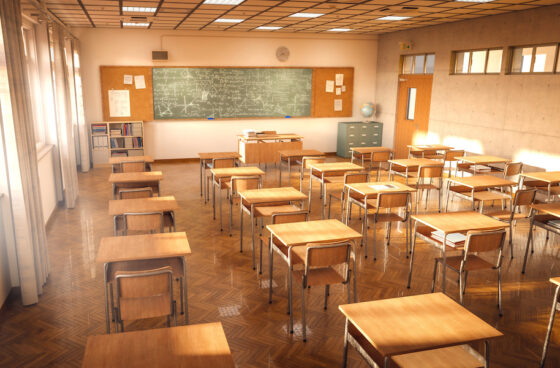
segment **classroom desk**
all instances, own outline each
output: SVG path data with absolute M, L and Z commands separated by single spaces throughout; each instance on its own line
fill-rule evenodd
M 240 250 L 242 253 L 243 245 L 243 211 L 249 212 L 250 217 L 252 242 L 253 264 L 253 269 L 255 269 L 255 220 L 255 216 L 260 218 L 271 217 L 273 213 L 288 212 L 298 211 L 303 208 L 303 201 L 307 199 L 307 195 L 292 187 L 286 187 L 282 188 L 266 188 L 243 191 L 239 192 L 241 198 L 240 205 Z M 278 205 L 279 203 L 288 202 L 294 202 L 298 200 L 302 202 L 299 208 L 291 204 L 287 205 Z M 260 250 L 259 273 L 262 273 L 262 248 Z
M 351 147 L 351 161 L 353 164 L 355 159 L 361 162 L 361 166 L 365 167 L 365 162 L 369 161 L 369 165 L 368 169 L 372 170 L 371 169 L 373 162 L 377 162 L 381 163 L 386 161 L 373 161 L 372 158 L 376 153 L 389 153 L 389 159 L 391 159 L 393 155 L 393 151 L 391 148 L 383 147 Z
M 307 150 L 301 149 L 294 149 L 290 150 L 282 150 L 278 151 L 279 155 L 279 187 L 281 187 L 282 177 L 282 164 L 287 162 L 288 174 L 288 185 L 290 185 L 291 175 L 291 169 L 292 163 L 296 163 L 304 157 L 313 157 L 324 156 L 324 153 L 320 151 L 311 149 Z M 300 170 L 300 176 L 302 174 L 303 167 Z
M 189 243 L 185 232 L 177 232 L 173 233 L 165 233 L 112 237 L 105 237 L 101 239 L 96 259 L 96 263 L 104 263 L 105 304 L 106 308 L 106 323 L 107 333 L 110 333 L 110 315 L 108 299 L 108 283 L 111 282 L 109 273 L 111 265 L 116 263 L 125 262 L 134 268 L 144 269 L 145 261 L 151 261 L 158 260 L 165 264 L 158 264 L 157 267 L 163 267 L 168 260 L 170 264 L 175 259 L 180 259 L 182 266 L 183 288 L 181 291 L 184 295 L 185 319 L 185 323 L 188 323 L 187 285 L 186 273 L 187 271 L 185 257 L 191 253 Z M 173 270 L 175 276 L 179 270 Z
M 414 215 L 412 217 L 415 221 L 412 243 L 412 249 L 408 279 L 407 288 L 410 288 L 411 282 L 416 241 L 417 237 L 433 245 L 441 250 L 442 254 L 442 289 L 445 294 L 446 287 L 446 249 L 451 251 L 461 249 L 461 247 L 452 247 L 448 245 L 444 247 L 443 244 L 447 244 L 447 236 L 452 233 L 466 233 L 471 230 L 487 230 L 502 229 L 509 226 L 505 223 L 474 211 L 463 211 L 461 212 L 456 212 Z M 438 230 L 444 233 L 444 241 L 442 242 L 431 236 L 433 230 Z
M 278 152 L 281 150 L 301 150 L 303 147 L 303 137 L 296 134 L 261 134 L 254 137 L 248 137 L 245 135 L 238 135 L 238 151 L 240 155 L 240 159 L 243 163 L 248 164 L 275 163 L 280 161 Z
M 308 207 L 311 212 L 312 182 L 312 180 L 316 180 L 320 182 L 321 188 L 321 192 L 323 196 L 322 211 L 322 218 L 325 219 L 325 209 L 327 202 L 326 184 L 333 183 L 332 178 L 335 177 L 339 177 L 344 176 L 344 173 L 356 171 L 363 171 L 364 167 L 348 162 L 332 162 L 328 163 L 317 163 L 310 165 Z
M 368 208 L 368 201 L 375 200 L 380 193 L 401 192 L 417 193 L 416 189 L 395 181 L 387 181 L 389 182 L 359 183 L 346 184 L 345 187 L 347 194 L 346 198 L 351 198 L 353 193 L 359 195 L 353 197 L 362 197 L 364 202 L 364 208 Z M 365 237 L 363 233 L 365 252 L 365 256 L 367 259 L 367 244 L 368 234 L 367 230 L 368 226 L 367 221 L 367 216 L 364 215 L 363 220 L 365 223 L 363 227 L 365 229 Z M 406 224 L 406 253 L 408 258 L 408 246 L 409 236 L 410 220 L 409 218 Z M 345 219 L 346 225 L 348 222 L 349 216 L 351 209 L 351 205 L 348 199 L 346 203 Z M 376 259 L 376 255 L 375 232 L 374 233 L 374 259 Z M 386 185 L 394 187 L 392 188 L 382 188 Z M 412 206 L 413 201 L 409 204 Z
M 113 216 L 114 228 L 114 235 L 117 235 L 117 222 L 118 217 L 122 216 L 126 213 L 148 213 L 155 212 L 170 213 L 171 217 L 173 220 L 173 226 L 175 225 L 174 220 L 174 211 L 179 208 L 178 204 L 174 196 L 165 196 L 161 197 L 139 198 L 132 199 L 109 200 L 108 212 L 110 216 Z
M 119 189 L 124 188 L 132 188 L 151 187 L 154 193 L 155 194 L 159 195 L 159 185 L 161 180 L 163 180 L 163 175 L 161 171 L 152 171 L 148 172 L 140 172 L 118 173 L 111 173 L 109 177 L 109 183 L 111 183 L 113 188 L 113 199 L 117 196 Z
M 476 175 L 479 171 L 477 170 L 480 165 L 491 167 L 491 171 L 482 171 L 482 173 L 488 173 L 503 172 L 502 168 L 491 165 L 494 164 L 506 164 L 512 160 L 504 158 L 488 155 L 477 155 L 475 156 L 467 156 L 457 157 L 457 160 L 464 164 L 469 164 L 474 166 L 474 169 L 468 168 L 460 168 L 461 171 L 465 171 Z
M 343 359 L 343 367 L 346 367 L 348 345 L 353 345 L 372 367 L 374 363 L 381 367 L 389 367 L 392 358 L 399 355 L 484 341 L 486 366 L 489 364 L 489 340 L 503 336 L 501 332 L 494 328 L 443 293 L 426 294 L 373 301 L 352 304 L 340 305 L 339 309 L 346 318 L 345 337 Z
M 281 252 L 279 253 L 283 260 L 289 265 L 292 263 L 291 256 L 291 248 L 294 246 L 303 246 L 312 243 L 330 243 L 346 241 L 350 241 L 353 243 L 354 263 L 352 270 L 353 274 L 354 302 L 357 302 L 357 285 L 355 259 L 356 241 L 362 238 L 361 234 L 339 221 L 334 219 L 322 220 L 266 225 L 270 233 L 269 264 L 269 303 L 272 303 L 273 252 L 274 237 L 288 249 L 286 253 Z M 288 272 L 288 280 L 289 302 L 292 298 L 292 273 L 290 269 Z M 293 331 L 293 313 L 290 313 L 290 331 Z
M 232 158 L 237 159 L 241 156 L 236 152 L 208 152 L 206 153 L 198 153 L 200 160 L 200 192 L 203 197 L 203 191 L 206 187 L 203 182 L 203 178 L 206 178 L 206 171 L 207 169 L 214 159 L 221 158 Z M 208 199 L 208 193 L 204 193 L 205 204 Z
M 401 176 L 405 178 L 405 182 L 408 186 L 408 179 L 411 174 L 409 173 L 414 173 L 418 171 L 419 166 L 441 165 L 440 161 L 424 158 L 413 158 L 409 159 L 403 159 L 389 160 L 390 165 L 389 168 L 389 180 L 393 180 L 393 175 L 397 175 Z
M 447 185 L 445 209 L 447 213 L 450 192 L 472 202 L 472 209 L 475 210 L 475 202 L 477 201 L 492 200 L 497 196 L 486 190 L 488 189 L 509 187 L 509 193 L 512 193 L 512 187 L 517 185 L 516 182 L 499 177 L 488 175 L 476 175 L 478 176 L 464 177 L 453 177 L 447 178 Z M 484 206 L 480 206 L 481 213 Z M 451 185 L 455 183 L 455 187 Z
M 220 230 L 224 229 L 223 228 L 222 223 L 222 197 L 221 193 L 222 183 L 230 180 L 234 176 L 238 177 L 242 176 L 246 177 L 251 176 L 264 176 L 265 174 L 260 168 L 256 167 L 234 167 L 230 168 L 215 168 L 211 169 L 212 179 L 212 183 L 213 217 L 215 220 L 215 187 L 218 186 L 219 198 L 219 202 L 220 210 L 219 208 L 220 222 Z
M 122 157 L 113 157 L 109 158 L 109 162 L 112 166 L 112 172 L 120 172 L 120 163 L 134 162 L 143 161 L 146 165 L 146 171 L 151 171 L 151 165 L 155 160 L 150 156 L 124 156 Z
M 434 159 L 443 159 L 443 155 L 438 155 L 436 151 L 446 151 L 451 150 L 454 148 L 449 146 L 440 144 L 427 144 L 423 145 L 406 145 L 409 149 L 409 158 L 414 158 L 416 157 Z
M 533 240 L 533 231 L 534 226 L 547 230 L 547 240 L 548 238 L 548 232 L 551 231 L 557 234 L 560 234 L 560 228 L 559 228 L 548 223 L 552 220 L 560 220 L 560 202 L 552 202 L 554 203 L 535 204 L 531 205 L 530 220 L 530 224 L 524 259 L 522 270 L 522 273 L 525 273 L 528 256 L 528 252 L 530 244 Z M 538 214 L 540 212 L 543 214 Z
M 536 185 L 537 190 L 541 186 L 539 182 L 542 182 L 543 186 L 547 186 L 547 202 L 551 202 L 550 201 L 551 194 L 557 195 L 560 194 L 560 186 L 557 185 L 560 183 L 560 171 L 553 172 L 543 172 L 521 173 L 520 176 L 520 184 L 519 186 L 521 189 L 526 182 L 526 178 L 534 180 L 528 186 Z
M 545 363 L 548 347 L 550 340 L 550 336 L 552 329 L 555 317 L 556 311 L 560 310 L 560 301 L 559 297 L 560 293 L 560 277 L 549 278 L 550 282 L 556 285 L 556 287 L 553 299 L 551 311 L 549 319 L 549 322 L 544 344 L 543 346 L 543 350 L 540 363 L 539 368 L 543 368 Z
M 221 322 L 210 323 L 127 332 L 117 334 L 89 336 L 87 340 L 82 368 L 112 367 L 177 367 L 200 368 L 231 368 L 235 367 Z

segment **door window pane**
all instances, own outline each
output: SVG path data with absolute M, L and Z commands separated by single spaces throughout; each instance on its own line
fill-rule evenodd
M 428 74 L 433 74 L 434 70 L 435 58 L 435 54 L 428 54 L 426 57 L 426 64 L 425 73 Z
M 414 69 L 414 74 L 423 74 L 424 72 L 424 63 L 425 55 L 417 55 L 415 56 Z
M 500 73 L 501 71 L 501 66 L 503 50 L 490 50 L 488 56 L 487 70 L 485 71 L 488 73 Z
M 457 52 L 456 54 L 455 73 L 460 74 L 464 73 L 468 73 L 468 69 L 470 56 L 470 52 Z
M 407 120 L 414 120 L 415 110 L 416 90 L 416 88 L 409 88 L 408 98 L 407 113 Z
M 539 46 L 541 47 L 536 47 L 534 67 L 533 68 L 533 72 L 553 72 L 554 57 L 556 46 Z
M 403 56 L 403 67 L 402 74 L 411 74 L 412 72 L 413 57 L 411 56 Z
M 472 54 L 472 59 L 470 72 L 473 73 L 484 73 L 486 61 L 486 50 L 482 51 L 473 51 Z
M 530 72 L 531 65 L 532 59 L 532 55 L 533 47 L 520 47 L 514 49 L 512 59 L 512 72 L 520 73 L 519 72 L 523 73 Z

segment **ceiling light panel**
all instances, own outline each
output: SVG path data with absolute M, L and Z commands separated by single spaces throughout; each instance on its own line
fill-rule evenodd
M 384 16 L 386 17 L 377 18 L 377 20 L 378 20 L 397 21 L 404 20 L 411 18 L 412 17 L 404 16 Z
M 156 13 L 154 12 L 158 9 L 157 8 L 151 7 L 135 7 L 123 6 L 122 8 L 123 12 L 127 12 L 146 13 Z
M 315 18 L 325 15 L 322 13 L 295 13 L 291 15 L 290 16 L 290 17 L 309 18 Z
M 244 19 L 239 19 L 223 18 L 219 18 L 213 21 L 216 23 L 240 23 L 244 21 Z
M 334 28 L 327 30 L 330 32 L 347 32 L 352 30 L 353 29 L 345 28 Z
M 260 26 L 255 29 L 262 30 L 277 30 L 283 28 L 279 26 Z
M 219 5 L 228 5 L 233 6 L 238 5 L 244 1 L 245 0 L 206 0 L 202 3 L 204 4 Z
M 149 23 L 145 23 L 127 22 L 123 22 L 123 27 L 147 27 L 151 24 Z

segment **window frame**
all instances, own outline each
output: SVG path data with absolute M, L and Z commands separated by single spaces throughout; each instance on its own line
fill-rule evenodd
M 450 75 L 498 75 L 502 74 L 504 63 L 504 47 L 491 47 L 487 48 L 468 49 L 460 50 L 451 50 L 450 67 Z M 494 51 L 495 50 L 502 50 L 502 55 L 500 65 L 500 72 L 487 72 L 490 51 Z M 484 51 L 485 55 L 484 72 L 471 72 L 472 62 L 472 56 L 474 52 Z M 468 69 L 466 73 L 456 73 L 457 53 L 466 53 L 469 52 L 469 60 Z
M 425 53 L 405 54 L 401 54 L 399 57 L 399 75 L 432 75 L 435 73 L 426 73 L 426 69 L 427 59 L 428 55 L 434 55 L 434 72 L 435 70 L 435 52 L 427 52 Z M 411 69 L 413 72 L 415 70 L 416 62 L 416 56 L 421 56 L 423 55 L 424 56 L 424 60 L 422 73 L 403 73 L 404 61 L 404 60 L 407 56 L 412 58 L 412 62 Z
M 560 74 L 558 68 L 560 50 L 560 42 L 553 42 L 551 43 L 523 45 L 508 46 L 508 63 L 507 67 L 506 74 L 511 75 L 545 75 Z M 554 46 L 555 50 L 553 54 L 554 58 L 552 67 L 552 71 L 548 72 L 534 72 L 534 66 L 536 58 L 536 49 L 540 47 L 546 47 L 548 46 Z M 529 72 L 521 72 L 523 71 L 516 72 L 512 71 L 513 65 L 513 58 L 514 50 L 519 48 L 532 48 L 531 58 L 531 64 Z

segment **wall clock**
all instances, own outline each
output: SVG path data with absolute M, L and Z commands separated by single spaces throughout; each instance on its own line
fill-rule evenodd
M 276 56 L 279 61 L 283 62 L 287 61 L 290 55 L 290 52 L 288 48 L 284 46 L 281 46 L 277 48 L 276 52 Z

